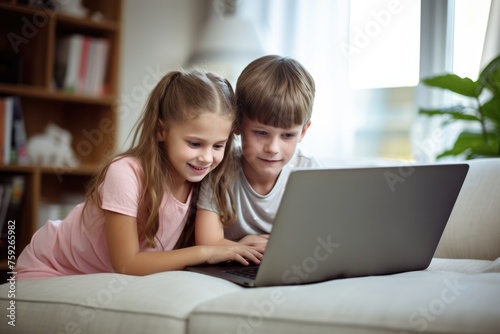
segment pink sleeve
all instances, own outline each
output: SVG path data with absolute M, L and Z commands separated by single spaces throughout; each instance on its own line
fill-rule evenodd
M 100 192 L 102 200 L 102 205 L 103 209 L 134 217 L 137 216 L 138 201 L 139 195 L 139 190 L 141 186 L 140 176 L 141 166 L 132 158 L 123 158 L 112 163 L 109 167 L 103 182 L 100 188 Z

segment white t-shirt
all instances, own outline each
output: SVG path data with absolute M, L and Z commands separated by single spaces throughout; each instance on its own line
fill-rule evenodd
M 225 229 L 225 238 L 236 241 L 249 234 L 266 234 L 271 232 L 273 222 L 283 195 L 286 183 L 292 169 L 296 167 L 320 167 L 319 162 L 312 157 L 305 154 L 298 149 L 294 156 L 289 163 L 284 166 L 272 190 L 267 195 L 260 195 L 253 190 L 245 176 L 242 168 L 239 170 L 237 179 L 233 182 L 232 192 L 235 202 L 237 217 L 236 222 L 231 226 Z M 210 186 L 210 182 L 203 182 L 200 191 L 197 205 L 198 209 L 203 209 L 219 213 L 217 206 L 212 200 L 213 196 L 213 190 Z M 237 150 L 237 159 L 241 159 L 241 151 Z

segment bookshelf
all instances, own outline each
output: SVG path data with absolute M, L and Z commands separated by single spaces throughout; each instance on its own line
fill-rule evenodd
M 0 163 L 0 176 L 24 175 L 25 187 L 22 213 L 16 224 L 16 255 L 19 255 L 39 226 L 40 206 L 44 203 L 58 203 L 75 194 L 83 195 L 86 183 L 96 171 L 104 155 L 115 150 L 117 115 L 115 107 L 119 94 L 119 78 L 122 0 L 103 1 L 97 0 L 83 0 L 81 4 L 92 13 L 99 12 L 100 19 L 72 16 L 46 8 L 35 8 L 0 0 L 0 49 L 14 55 L 21 70 L 10 76 L 0 73 L 0 97 L 15 96 L 20 98 L 27 138 L 43 133 L 50 122 L 70 132 L 72 136 L 72 148 L 80 163 L 77 167 L 44 166 L 31 164 L 23 165 L 8 163 Z M 77 34 L 107 41 L 108 46 L 103 81 L 103 89 L 96 93 L 69 92 L 55 84 L 56 59 L 58 42 L 65 37 Z M 7 260 L 0 260 L 0 269 L 5 272 L 7 265 Z M 2 68 L 6 68 L 4 60 Z

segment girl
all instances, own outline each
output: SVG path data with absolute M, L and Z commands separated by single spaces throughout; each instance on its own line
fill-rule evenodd
M 87 192 L 85 202 L 75 207 L 63 221 L 48 221 L 33 237 L 30 244 L 21 253 L 16 268 L 19 280 L 25 280 L 67 275 L 113 272 L 135 275 L 145 275 L 170 270 L 180 269 L 189 265 L 236 260 L 246 265 L 251 261 L 259 264 L 262 250 L 244 245 L 234 246 L 195 246 L 182 248 L 190 243 L 194 225 L 191 221 L 197 197 L 199 182 L 211 171 L 216 182 L 215 196 L 220 203 L 228 187 L 227 170 L 232 161 L 222 157 L 231 150 L 233 142 L 233 125 L 236 115 L 233 91 L 228 81 L 209 73 L 193 71 L 189 72 L 171 72 L 163 77 L 151 93 L 141 117 L 136 125 L 131 148 L 108 161 L 92 181 Z M 230 212 L 229 208 L 225 207 L 225 212 Z

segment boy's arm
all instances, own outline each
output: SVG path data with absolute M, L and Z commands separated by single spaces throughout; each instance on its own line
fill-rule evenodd
M 224 238 L 224 228 L 218 213 L 211 211 L 198 208 L 196 216 L 195 225 L 195 239 L 196 245 L 209 245 L 228 246 L 232 246 L 239 245 L 239 243 L 229 240 Z
M 234 246 L 241 245 L 252 247 L 261 254 L 263 254 L 267 245 L 268 238 L 268 234 L 256 235 L 249 235 L 243 238 L 239 242 L 229 240 L 224 237 L 224 228 L 218 214 L 212 211 L 202 209 L 198 208 L 195 223 L 195 241 L 196 245 Z

